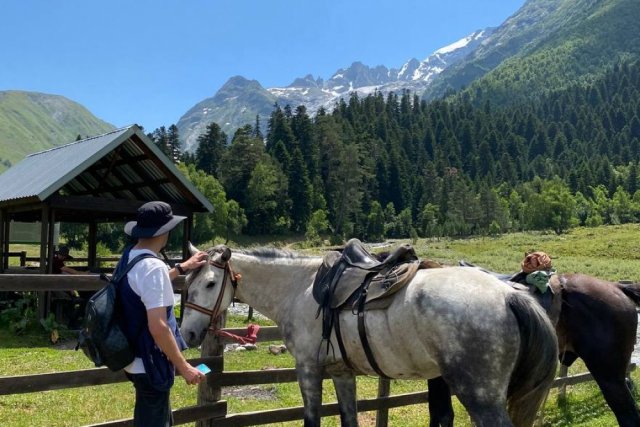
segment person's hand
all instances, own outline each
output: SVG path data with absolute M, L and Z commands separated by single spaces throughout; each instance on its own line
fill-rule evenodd
M 195 385 L 203 382 L 206 378 L 205 374 L 204 374 L 194 367 L 187 363 L 183 368 L 179 370 L 180 375 L 184 378 L 185 382 L 190 385 Z
M 197 269 L 206 263 L 208 256 L 207 252 L 199 251 L 187 260 L 181 263 L 180 262 L 180 266 L 186 271 Z

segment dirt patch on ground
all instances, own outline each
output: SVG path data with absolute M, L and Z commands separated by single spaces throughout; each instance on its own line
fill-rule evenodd
M 247 386 L 238 386 L 222 387 L 222 396 L 228 396 L 235 397 L 243 400 L 247 399 L 256 400 L 277 400 L 276 389 L 274 386 L 255 386 L 249 385 Z
M 360 427 L 375 426 L 376 424 L 376 416 L 375 412 L 366 412 L 364 413 L 359 413 L 358 416 L 358 423 Z

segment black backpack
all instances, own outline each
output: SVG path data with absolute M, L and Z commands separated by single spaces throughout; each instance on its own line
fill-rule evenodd
M 145 258 L 158 258 L 149 253 L 138 255 L 123 268 L 109 279 L 106 275 L 101 275 L 101 279 L 110 282 L 97 292 L 88 300 L 83 321 L 83 326 L 79 334 L 76 350 L 81 349 L 89 359 L 93 361 L 96 367 L 105 366 L 114 372 L 124 368 L 134 360 L 135 356 L 130 343 L 120 327 L 116 317 L 116 300 L 118 296 L 120 282 L 137 262 Z

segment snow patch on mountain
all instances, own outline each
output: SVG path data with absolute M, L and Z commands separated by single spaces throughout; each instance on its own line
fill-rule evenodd
M 485 30 L 481 30 L 472 34 L 438 50 L 433 53 L 436 54 L 447 54 L 459 49 L 461 49 L 469 45 L 473 41 L 483 37 Z
M 494 29 L 478 30 L 457 41 L 437 50 L 422 61 L 412 58 L 398 69 L 381 65 L 370 67 L 360 62 L 355 62 L 347 68 L 337 70 L 329 79 L 315 78 L 310 74 L 296 79 L 288 86 L 283 87 L 263 88 L 256 80 L 249 80 L 241 76 L 232 77 L 215 95 L 202 101 L 181 117 L 177 125 L 186 150 L 194 150 L 197 143 L 197 137 L 211 121 L 225 124 L 221 127 L 228 135 L 232 135 L 236 128 L 255 122 L 255 116 L 259 116 L 264 127 L 275 103 L 292 106 L 305 105 L 308 114 L 314 115 L 322 108 L 331 111 L 338 102 L 352 93 L 364 96 L 377 92 L 383 93 L 409 91 L 420 95 L 443 70 L 460 61 L 472 52 L 493 33 Z

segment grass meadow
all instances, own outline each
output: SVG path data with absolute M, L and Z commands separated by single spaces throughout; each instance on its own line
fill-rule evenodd
M 640 281 L 640 256 L 636 242 L 640 232 L 640 225 L 626 225 L 575 229 L 564 235 L 537 233 L 516 233 L 493 238 L 447 239 L 421 239 L 413 243 L 419 255 L 449 265 L 463 259 L 497 271 L 508 272 L 517 271 L 525 251 L 542 250 L 551 255 L 555 269 L 560 272 L 581 272 L 606 279 Z M 133 392 L 130 383 L 5 396 L 0 396 L 0 426 L 75 426 L 131 417 L 133 405 Z M 47 334 L 36 325 L 17 337 L 3 325 L 0 329 L 0 376 L 8 376 L 87 369 L 93 367 L 81 352 L 74 351 L 74 334 L 62 331 L 62 339 L 55 346 L 49 343 Z M 544 426 L 578 426 L 609 427 L 617 424 L 594 382 L 568 387 L 566 402 L 559 402 L 556 390 L 552 391 L 546 403 Z M 236 413 L 303 405 L 296 383 L 223 388 L 223 399 L 228 400 L 229 413 Z M 288 353 L 275 356 L 268 352 L 268 343 L 260 343 L 256 352 L 229 352 L 225 354 L 225 371 L 294 367 L 293 359 Z M 426 404 L 390 409 L 390 426 L 426 426 L 428 417 Z M 196 404 L 197 390 L 178 378 L 172 392 L 172 406 L 177 408 Z M 377 392 L 377 378 L 358 377 L 358 398 L 373 398 Z M 425 381 L 394 381 L 390 384 L 392 394 L 423 390 Z M 456 426 L 472 426 L 461 405 L 455 401 Z M 375 426 L 375 413 L 362 413 L 359 420 L 362 426 Z M 325 381 L 324 402 L 335 402 L 331 381 Z M 243 326 L 246 319 L 235 316 L 229 319 L 228 326 Z M 323 426 L 339 426 L 337 416 L 323 419 Z M 568 374 L 586 372 L 584 365 L 578 361 Z M 186 357 L 197 357 L 200 352 L 196 349 L 186 350 Z M 631 373 L 636 384 L 640 384 L 640 372 Z M 277 424 L 296 427 L 300 422 Z M 267 326 L 271 321 L 263 320 L 256 322 Z M 275 242 L 279 246 L 286 246 L 288 242 Z M 391 244 L 405 243 L 397 240 Z

